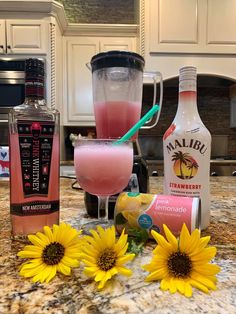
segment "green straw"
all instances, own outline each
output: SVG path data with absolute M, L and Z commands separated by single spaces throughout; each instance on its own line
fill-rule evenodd
M 156 104 L 132 127 L 126 134 L 115 142 L 113 143 L 116 144 L 120 144 L 130 139 L 145 123 L 147 121 L 160 109 L 159 105 Z

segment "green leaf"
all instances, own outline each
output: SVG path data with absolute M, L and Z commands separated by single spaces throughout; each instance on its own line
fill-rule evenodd
M 120 225 L 124 224 L 128 221 L 127 220 L 122 214 L 123 213 L 119 213 L 116 217 L 115 220 L 115 224 Z
M 134 240 L 130 238 L 129 240 L 128 238 L 128 244 L 129 242 L 128 248 L 128 252 L 133 253 L 136 255 L 137 255 L 143 251 L 143 249 L 144 243 L 141 243 L 137 244 Z
M 130 228 L 127 230 L 128 236 L 128 241 L 129 245 L 128 247 L 128 251 L 137 255 L 143 251 L 143 248 L 149 237 L 148 232 L 144 229 Z

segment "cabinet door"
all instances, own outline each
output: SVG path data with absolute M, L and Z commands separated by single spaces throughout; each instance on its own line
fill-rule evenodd
M 207 52 L 217 53 L 236 53 L 236 19 L 235 15 L 236 9 L 236 0 L 207 0 L 207 21 L 206 34 Z
M 49 40 L 49 27 L 48 23 L 42 20 L 6 20 L 7 42 L 7 53 L 20 54 L 43 54 L 47 53 L 48 44 Z
M 121 37 L 114 37 L 112 38 L 107 37 L 101 38 L 100 39 L 100 51 L 103 52 L 104 52 L 112 50 L 134 51 L 136 51 L 136 47 L 135 38 Z
M 64 124 L 67 125 L 95 125 L 94 118 L 92 91 L 92 74 L 86 66 L 86 63 L 90 62 L 92 56 L 99 52 L 99 38 L 81 37 L 76 39 L 72 38 L 65 39 L 65 50 L 64 56 L 65 60 L 64 77 L 66 79 L 65 86 L 65 102 L 66 106 L 65 111 L 66 112 Z
M 199 42 L 198 34 L 200 25 L 198 0 L 150 0 L 148 9 L 150 17 L 149 22 L 149 48 L 150 52 L 191 52 Z
M 5 20 L 0 20 L 0 54 L 5 53 L 6 51 L 6 45 L 5 47 L 6 43 L 5 30 Z
M 235 53 L 236 49 L 236 20 L 235 16 L 236 8 L 236 0 L 157 0 L 145 1 L 145 14 L 146 32 L 144 36 L 148 36 L 148 51 L 151 53 Z

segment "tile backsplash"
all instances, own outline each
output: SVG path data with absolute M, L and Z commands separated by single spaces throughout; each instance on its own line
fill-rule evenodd
M 199 114 L 203 122 L 210 132 L 213 137 L 218 135 L 228 135 L 228 156 L 236 156 L 236 128 L 230 128 L 230 111 L 229 86 L 217 86 L 215 87 L 199 87 L 198 90 L 198 98 L 197 96 Z M 174 118 L 177 110 L 178 96 L 178 87 L 165 87 L 164 84 L 163 105 L 161 115 L 157 126 L 149 130 L 144 129 L 140 131 L 140 135 L 146 135 L 163 136 L 164 132 L 168 129 Z M 143 112 L 145 112 L 151 107 L 148 105 L 152 103 L 152 86 L 146 85 L 143 92 Z
M 136 0 L 88 0 L 59 0 L 64 6 L 66 15 L 68 22 L 73 23 L 95 23 L 118 24 L 137 24 L 136 15 L 136 8 L 138 1 Z

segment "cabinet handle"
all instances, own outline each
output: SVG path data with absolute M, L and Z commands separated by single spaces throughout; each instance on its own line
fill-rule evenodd
M 9 44 L 7 47 L 7 50 L 11 51 L 11 46 Z

